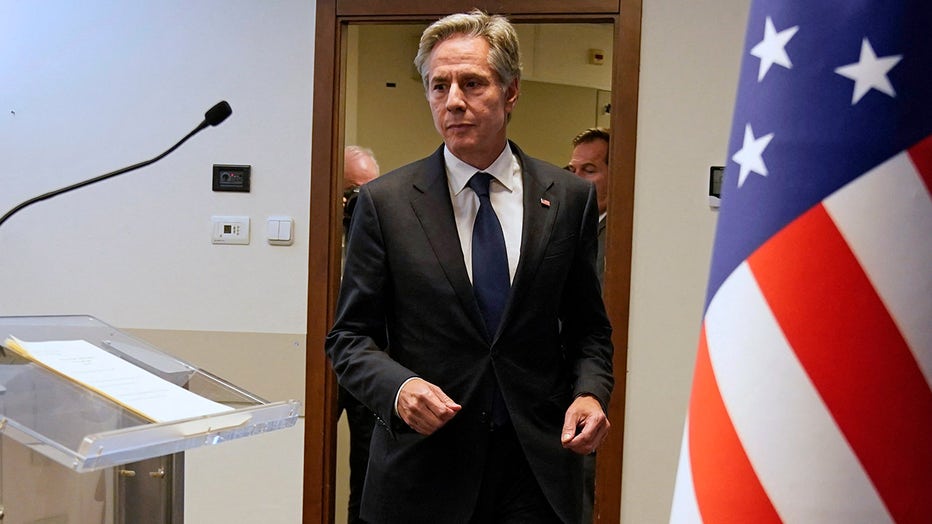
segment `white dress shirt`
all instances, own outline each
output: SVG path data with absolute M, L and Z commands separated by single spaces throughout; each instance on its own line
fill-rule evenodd
M 479 169 L 458 159 L 444 146 L 444 155 L 448 182 L 458 234 L 469 278 L 472 280 L 472 235 L 475 219 L 479 206 L 479 198 L 471 189 L 467 189 L 467 184 L 471 177 L 478 171 L 489 173 L 494 179 L 490 186 L 490 201 L 502 227 L 508 259 L 510 280 L 513 281 L 520 256 L 523 220 L 523 186 L 521 164 L 506 143 L 502 153 L 487 169 Z

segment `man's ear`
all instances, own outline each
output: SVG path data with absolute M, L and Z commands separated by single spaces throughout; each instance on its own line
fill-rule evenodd
M 519 83 L 519 79 L 515 77 L 505 88 L 505 108 L 507 113 L 510 113 L 514 108 L 518 99 L 520 91 Z

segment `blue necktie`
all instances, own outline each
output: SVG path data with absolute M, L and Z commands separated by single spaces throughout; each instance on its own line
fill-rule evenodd
M 510 291 L 510 279 L 506 247 L 500 222 L 492 207 L 489 194 L 491 175 L 483 172 L 478 172 L 472 176 L 467 185 L 478 195 L 480 203 L 475 220 L 472 241 L 472 269 L 474 293 L 476 297 L 486 325 L 488 340 L 493 340 L 498 329 L 503 311 Z M 510 418 L 497 382 L 494 386 L 491 413 L 492 426 L 501 427 L 509 423 Z
M 483 172 L 476 172 L 467 184 L 479 197 L 480 204 L 475 220 L 472 239 L 472 271 L 474 292 L 486 324 L 488 339 L 492 340 L 496 334 L 510 289 L 509 268 L 505 243 L 501 225 L 490 201 L 489 189 L 492 176 Z

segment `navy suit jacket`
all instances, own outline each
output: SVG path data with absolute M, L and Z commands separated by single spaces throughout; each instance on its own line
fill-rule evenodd
M 594 186 L 557 167 L 530 157 L 510 143 L 522 166 L 524 191 L 524 218 L 519 262 L 498 334 L 488 342 L 460 246 L 445 171 L 442 147 L 429 157 L 400 168 L 361 187 L 350 230 L 344 271 L 335 322 L 325 346 L 340 383 L 374 412 L 379 423 L 373 435 L 361 514 L 369 522 L 467 522 L 476 502 L 488 444 L 493 385 L 498 382 L 520 443 L 545 495 L 564 522 L 578 522 L 581 509 L 582 457 L 562 448 L 560 437 L 565 411 L 577 394 L 594 394 L 606 410 L 613 386 L 611 330 L 604 308 L 596 262 L 598 212 Z M 463 410 L 431 436 L 421 436 L 405 425 L 394 412 L 394 400 L 401 383 L 416 375 L 442 388 Z

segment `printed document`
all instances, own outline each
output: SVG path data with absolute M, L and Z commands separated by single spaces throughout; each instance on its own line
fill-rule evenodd
M 4 346 L 37 363 L 104 396 L 126 408 L 154 422 L 166 422 L 219 413 L 234 410 L 232 408 L 205 398 L 159 377 L 84 340 L 28 342 L 11 337 L 4 342 Z

